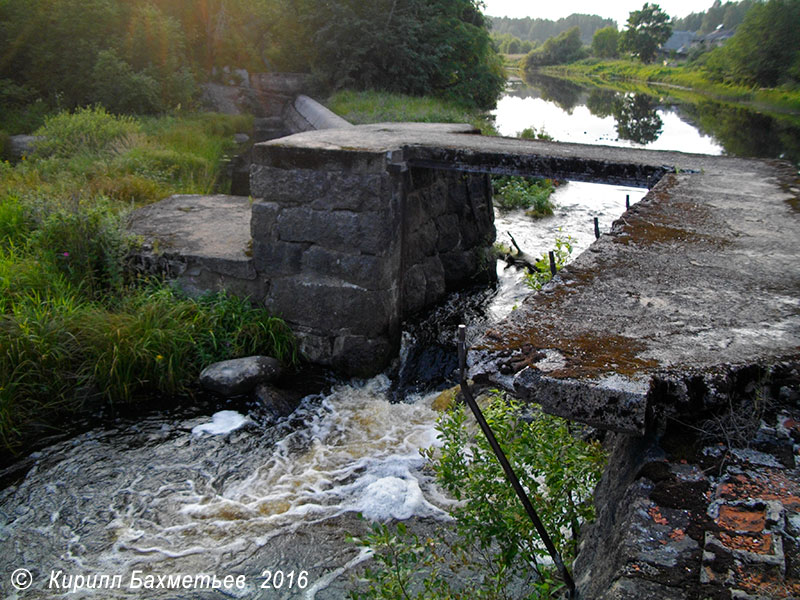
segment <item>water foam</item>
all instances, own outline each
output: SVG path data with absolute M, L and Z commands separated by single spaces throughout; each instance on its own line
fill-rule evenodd
M 224 410 L 213 414 L 211 423 L 206 423 L 196 426 L 192 430 L 192 434 L 197 435 L 201 435 L 205 433 L 212 435 L 221 435 L 229 433 L 241 427 L 251 421 L 248 417 L 231 410 Z

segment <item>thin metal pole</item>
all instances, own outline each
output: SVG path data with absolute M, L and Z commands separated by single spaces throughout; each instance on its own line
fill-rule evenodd
M 555 276 L 557 272 L 557 267 L 555 259 L 554 251 L 550 250 L 548 254 L 549 258 L 549 262 L 551 274 L 553 276 Z
M 528 497 L 520 482 L 470 391 L 466 379 L 466 326 L 462 324 L 458 326 L 458 348 L 460 375 L 460 386 L 466 402 L 476 419 L 506 475 L 527 513 L 558 570 L 568 590 L 568 598 L 573 599 L 575 595 L 575 584 L 568 570 Z

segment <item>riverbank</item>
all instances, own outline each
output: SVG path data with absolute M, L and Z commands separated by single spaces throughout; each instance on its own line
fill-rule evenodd
M 0 455 L 5 462 L 41 439 L 69 430 L 74 422 L 104 407 L 142 403 L 147 396 L 170 398 L 190 392 L 202 367 L 213 361 L 249 354 L 270 354 L 291 362 L 294 352 L 292 337 L 283 323 L 245 301 L 222 293 L 200 299 L 187 298 L 166 283 L 132 274 L 126 267 L 127 253 L 140 242 L 125 232 L 126 215 L 132 209 L 177 193 L 205 193 L 225 189 L 223 157 L 234 150 L 233 134 L 252 129 L 252 118 L 211 114 L 178 114 L 154 118 L 116 117 L 96 108 L 54 115 L 38 133 L 46 137 L 18 163 L 0 162 L 0 349 Z
M 580 84 L 596 85 L 601 84 L 612 89 L 621 82 L 625 84 L 619 88 L 628 91 L 633 84 L 647 86 L 652 94 L 652 86 L 668 86 L 670 94 L 680 97 L 682 92 L 694 94 L 694 100 L 699 95 L 722 101 L 735 102 L 752 106 L 769 108 L 770 112 L 778 112 L 800 114 L 800 90 L 789 88 L 754 88 L 738 85 L 727 84 L 712 80 L 705 71 L 687 66 L 666 66 L 662 64 L 646 64 L 629 60 L 599 61 L 595 58 L 566 65 L 559 65 L 539 68 L 536 73 L 568 79 Z

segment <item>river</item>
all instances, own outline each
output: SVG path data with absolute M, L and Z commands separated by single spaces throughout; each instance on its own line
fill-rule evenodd
M 353 575 L 369 556 L 345 538 L 366 532 L 369 520 L 408 519 L 420 533 L 446 522 L 450 499 L 435 488 L 418 450 L 436 443 L 434 400 L 439 390 L 453 383 L 452 342 L 458 322 L 467 321 L 473 336 L 509 313 L 528 292 L 521 272 L 498 263 L 498 286 L 458 294 L 409 327 L 399 362 L 388 372 L 370 380 L 336 381 L 325 393 L 307 396 L 291 417 L 272 425 L 246 405 L 149 413 L 88 431 L 35 454 L 35 464 L 24 478 L 0 492 L 0 589 L 4 598 L 271 598 L 345 598 Z M 724 144 L 693 124 L 683 111 L 666 105 L 656 107 L 658 136 L 650 141 L 625 139 L 612 115 L 601 117 L 583 105 L 562 106 L 542 90 L 512 91 L 499 102 L 496 118 L 500 132 L 509 135 L 531 125 L 560 140 L 590 143 L 633 144 L 715 154 L 726 152 Z M 509 232 L 530 255 L 552 249 L 556 236 L 573 238 L 574 257 L 594 241 L 593 219 L 597 217 L 604 232 L 625 209 L 626 195 L 632 203 L 641 199 L 647 190 L 570 182 L 557 188 L 555 215 L 535 221 L 520 212 L 496 213 L 497 239 L 506 243 Z M 192 592 L 142 588 L 180 576 L 218 577 L 220 589 Z M 11 576 L 17 569 L 29 570 L 32 586 L 22 591 L 12 586 Z M 416 378 L 425 362 L 445 365 L 434 376 Z M 201 431 L 221 409 L 236 411 L 217 415 L 217 433 Z M 436 346 L 438 359 L 418 358 Z M 17 571 L 13 583 L 25 583 L 25 572 Z M 89 583 L 106 587 L 88 590 Z

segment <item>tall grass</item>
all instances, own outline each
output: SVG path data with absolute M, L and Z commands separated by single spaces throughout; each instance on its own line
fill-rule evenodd
M 250 127 L 249 120 L 218 115 L 173 116 L 140 120 L 109 115 L 102 109 L 86 109 L 49 118 L 39 133 L 47 136 L 32 155 L 16 165 L 0 162 L 0 441 L 6 453 L 20 450 L 44 431 L 65 428 L 75 414 L 102 403 L 134 403 L 144 394 L 177 395 L 190 391 L 202 367 L 216 360 L 258 353 L 292 363 L 298 357 L 293 337 L 283 322 L 245 300 L 221 294 L 190 300 L 162 282 L 133 280 L 123 271 L 125 257 L 135 241 L 124 232 L 125 215 L 133 205 L 156 201 L 171 193 L 212 192 L 219 184 L 221 159 L 236 131 Z
M 360 124 L 384 122 L 430 122 L 453 123 L 469 123 L 480 129 L 483 134 L 496 136 L 496 131 L 488 113 L 468 108 L 456 103 L 428 96 L 421 97 L 374 91 L 355 91 L 345 90 L 336 93 L 327 100 L 326 105 L 333 111 L 354 124 Z

